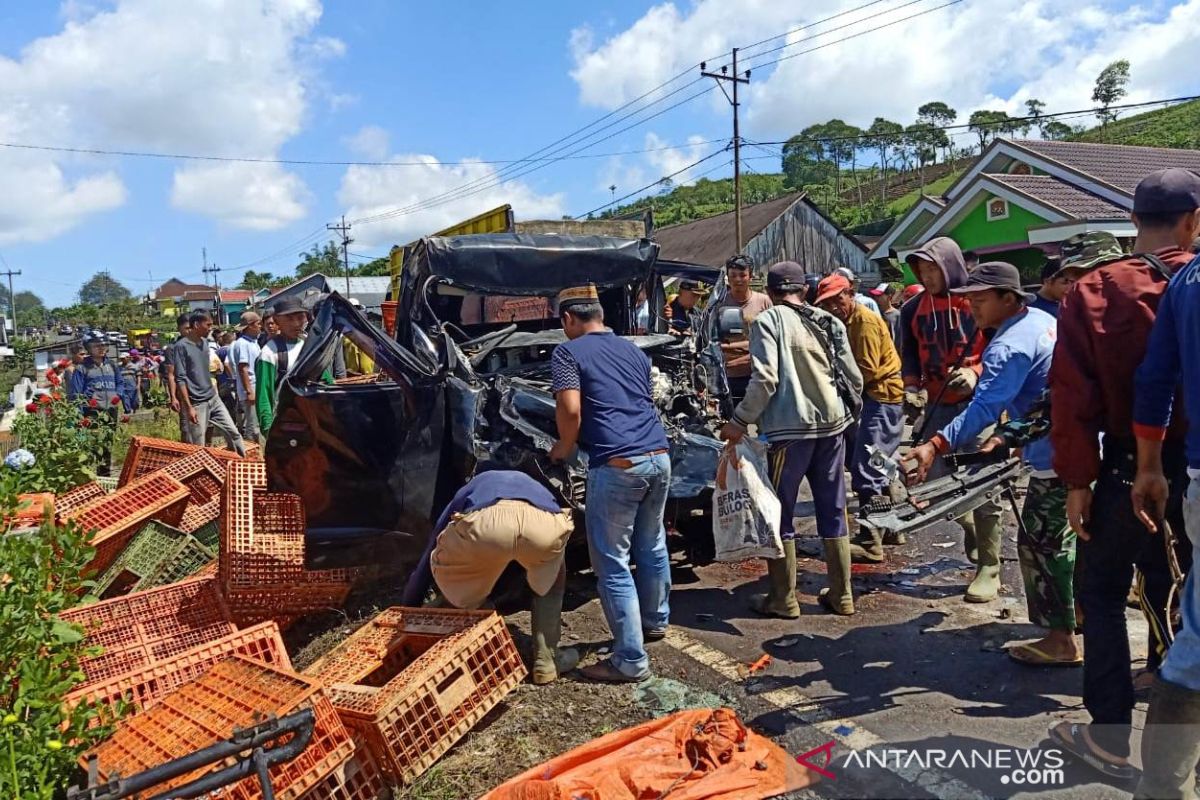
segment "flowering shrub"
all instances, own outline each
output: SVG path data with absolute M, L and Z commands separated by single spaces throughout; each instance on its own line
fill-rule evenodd
M 62 380 L 53 369 L 46 376 L 52 387 L 51 393 L 40 396 L 26 407 L 27 414 L 17 416 L 13 428 L 23 447 L 35 460 L 27 464 L 10 464 L 7 460 L 0 472 L 13 474 L 19 492 L 64 492 L 90 480 L 100 459 L 110 451 L 115 433 L 116 421 L 106 409 L 96 409 L 96 413 L 86 417 L 78 405 L 66 399 L 62 392 L 54 387 Z
M 109 735 L 113 718 L 102 709 L 88 702 L 68 708 L 62 699 L 85 677 L 79 666 L 81 658 L 99 654 L 99 649 L 87 647 L 81 627 L 60 620 L 57 615 L 80 602 L 79 596 L 90 586 L 80 578 L 94 551 L 84 544 L 85 535 L 74 523 L 57 528 L 48 518 L 36 534 L 12 534 L 0 529 L 0 572 L 4 577 L 3 601 L 0 605 L 0 797 L 51 799 L 69 783 L 80 753 Z M 0 473 L 0 519 L 13 519 L 17 506 L 17 473 L 3 469 Z

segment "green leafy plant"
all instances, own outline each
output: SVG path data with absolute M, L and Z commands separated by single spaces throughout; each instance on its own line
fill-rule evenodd
M 46 374 L 53 391 L 39 397 L 24 410 L 28 413 L 18 415 L 12 427 L 23 447 L 34 455 L 35 463 L 12 472 L 17 490 L 21 492 L 64 492 L 91 479 L 99 462 L 111 451 L 117 423 L 108 409 L 102 409 L 96 401 L 80 405 L 66 398 L 57 386 L 62 382 L 53 369 Z
M 110 734 L 115 714 L 89 703 L 66 705 L 64 697 L 84 679 L 80 659 L 100 653 L 86 644 L 83 630 L 57 616 L 78 602 L 91 583 L 80 578 L 94 551 L 85 544 L 86 533 L 73 524 L 57 526 L 48 517 L 37 532 L 10 533 L 6 522 L 0 536 L 0 572 L 3 576 L 4 601 L 0 605 L 0 797 L 50 799 L 71 782 L 80 754 Z M 18 503 L 17 475 L 11 472 L 0 475 L 0 510 L 5 520 L 12 519 Z

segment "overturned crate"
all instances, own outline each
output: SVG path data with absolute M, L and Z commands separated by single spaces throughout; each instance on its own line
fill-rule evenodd
M 307 707 L 314 711 L 315 723 L 310 743 L 296 758 L 271 767 L 269 774 L 277 800 L 296 800 L 318 786 L 353 755 L 354 745 L 318 681 L 282 668 L 235 656 L 219 663 L 202 676 L 166 696 L 149 710 L 121 722 L 112 737 L 85 754 L 95 756 L 100 780 L 135 774 L 190 754 L 232 736 L 235 730 L 247 728 L 272 715 L 281 717 Z M 229 800 L 252 800 L 263 797 L 257 776 L 252 775 L 222 790 L 220 796 Z M 208 770 L 203 769 L 160 784 L 149 794 L 171 796 L 169 790 L 197 778 Z
M 67 518 L 76 511 L 94 501 L 105 496 L 108 492 L 97 481 L 91 481 L 57 496 L 55 500 L 55 512 L 59 519 Z
M 205 450 L 199 450 L 164 467 L 161 471 L 188 487 L 190 497 L 179 526 L 181 530 L 191 533 L 218 519 L 220 512 L 222 487 L 224 482 L 225 470 L 223 463 Z
M 82 660 L 80 666 L 86 677 L 75 689 L 82 689 L 112 677 L 153 666 L 178 654 L 237 632 L 213 577 L 197 577 L 177 583 L 70 609 L 58 615 L 65 621 L 84 627 L 87 645 L 103 647 L 101 654 Z
M 324 682 L 341 718 L 369 750 L 392 780 L 405 785 L 423 773 L 524 679 L 527 672 L 502 618 L 493 612 L 393 607 L 384 611 L 304 671 Z
M 216 553 L 204 545 L 189 533 L 157 521 L 151 521 L 145 525 L 130 539 L 129 543 L 97 581 L 92 593 L 103 599 L 177 582 L 193 575 L 216 557 Z
M 235 655 L 291 670 L 290 659 L 282 641 L 278 626 L 272 622 L 266 622 L 218 638 L 139 669 L 114 676 L 71 692 L 64 700 L 69 704 L 87 701 L 114 711 L 123 703 L 129 704 L 135 714 L 147 710 L 176 689 L 204 675 L 217 664 Z
M 266 492 L 266 470 L 263 462 L 239 461 L 227 465 L 220 521 L 220 548 L 218 572 L 226 599 L 236 622 L 243 625 L 271 618 L 283 626 L 306 614 L 342 605 L 361 571 L 356 569 L 308 570 L 305 566 L 305 516 L 302 502 L 297 495 Z
M 101 573 L 109 567 L 139 529 L 148 521 L 157 520 L 176 527 L 181 520 L 190 496 L 185 485 L 165 474 L 154 473 L 134 481 L 83 506 L 64 518 L 77 523 L 90 534 L 89 542 L 96 551 L 88 567 L 89 572 Z
M 118 482 L 118 486 L 123 486 L 139 478 L 169 466 L 175 462 L 199 452 L 204 452 L 221 464 L 244 460 L 236 452 L 220 448 L 200 446 L 171 440 L 140 436 L 134 436 L 131 440 Z M 246 443 L 247 460 L 261 460 L 261 451 L 256 444 Z

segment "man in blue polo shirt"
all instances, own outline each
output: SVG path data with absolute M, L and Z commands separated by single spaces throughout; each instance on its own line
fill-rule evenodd
M 1188 486 L 1181 505 L 1186 534 L 1194 548 L 1200 548 L 1200 359 L 1200 258 L 1175 272 L 1159 305 L 1144 360 L 1136 373 L 1133 428 L 1137 441 L 1138 470 L 1132 491 L 1133 509 L 1151 533 L 1160 534 L 1161 521 L 1178 513 L 1168 511 L 1169 501 L 1178 502 L 1164 468 L 1163 448 L 1172 417 L 1181 411 L 1173 407 L 1180 384 L 1189 425 L 1186 441 Z M 1154 682 L 1142 740 L 1143 773 L 1136 796 L 1148 798 L 1194 797 L 1196 763 L 1200 760 L 1200 581 L 1192 569 L 1179 597 L 1182 625 L 1163 660 Z M 1200 176 L 1176 169 L 1156 174 L 1156 182 L 1145 201 L 1162 224 L 1173 229 L 1178 240 L 1195 237 L 1200 229 Z
M 643 641 L 660 639 L 665 634 L 669 615 L 670 573 L 663 518 L 671 474 L 667 438 L 650 395 L 650 359 L 635 346 L 604 327 L 603 309 L 594 285 L 563 290 L 558 297 L 559 318 L 569 341 L 557 346 L 551 360 L 559 438 L 549 454 L 553 461 L 569 459 L 578 444 L 588 458 L 586 525 L 592 567 L 597 576 L 599 599 L 615 641 L 611 658 L 581 670 L 585 678 L 609 682 L 640 682 L 651 675 Z M 637 566 L 636 578 L 630 571 L 630 558 Z

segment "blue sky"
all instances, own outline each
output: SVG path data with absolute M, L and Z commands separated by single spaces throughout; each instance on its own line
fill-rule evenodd
M 1197 81 L 1178 67 L 1200 22 L 1200 0 L 1135 4 L 1105 0 L 965 0 L 944 9 L 938 0 L 844 0 L 646 3 L 477 2 L 401 3 L 380 1 L 234 0 L 7 3 L 0 13 L 0 123 L 0 141 L 24 144 L 279 159 L 424 162 L 419 166 L 310 166 L 203 162 L 1 149 L 0 256 L 21 274 L 17 289 L 32 289 L 53 306 L 71 303 L 80 282 L 102 267 L 139 294 L 172 275 L 199 282 L 202 246 L 232 286 L 245 265 L 279 274 L 293 268 L 298 251 L 326 238 L 319 230 L 343 213 L 352 221 L 405 207 L 409 212 L 354 226 L 352 251 L 367 256 L 503 202 L 512 202 L 519 218 L 576 215 L 608 201 L 612 183 L 620 196 L 715 151 L 729 134 L 729 105 L 714 91 L 580 153 L 602 157 L 562 161 L 514 178 L 478 161 L 519 158 L 619 107 L 704 59 L 845 11 L 842 17 L 750 50 L 789 45 L 758 62 L 830 44 L 755 72 L 743 109 L 743 136 L 759 141 L 776 141 L 833 115 L 866 127 L 877 114 L 908 123 L 920 102 L 942 98 L 966 114 L 977 107 L 1019 109 L 1027 97 L 1040 97 L 1052 111 L 1089 107 L 1091 81 L 1104 64 L 1121 55 L 1133 60 L 1132 101 L 1195 93 Z M 430 208 L 428 198 L 473 180 L 501 185 Z M 717 156 L 676 179 L 728 175 L 727 156 Z M 651 113 L 706 87 L 702 83 L 646 111 Z M 890 22 L 890 28 L 839 43 L 833 41 Z M 775 170 L 770 158 L 749 162 L 758 172 Z

